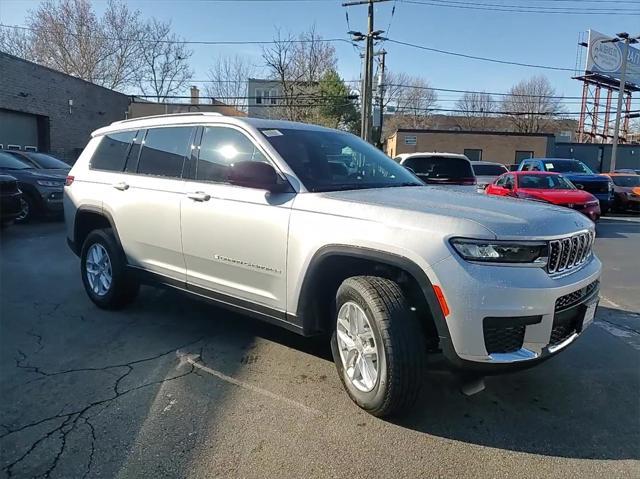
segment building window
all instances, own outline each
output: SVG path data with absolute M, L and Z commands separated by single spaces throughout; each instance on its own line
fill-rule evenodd
M 7 150 L 12 150 L 17 151 L 21 150 L 21 149 L 20 145 L 8 144 L 7 146 Z
M 480 149 L 464 149 L 464 154 L 469 160 L 474 161 L 482 161 L 482 150 Z
M 417 143 L 417 136 L 411 135 L 406 135 L 404 139 L 404 144 L 407 145 L 416 145 Z
M 278 92 L 275 90 L 270 90 L 270 101 L 271 105 L 276 105 L 277 103 Z
M 37 152 L 37 147 L 33 146 L 25 146 L 24 150 L 26 151 Z
M 533 158 L 535 152 L 531 151 L 516 151 L 515 154 L 515 163 L 518 164 L 523 160 L 531 158 Z
M 263 92 L 264 91 L 260 89 L 256 89 L 255 92 L 255 100 L 256 104 L 262 104 Z

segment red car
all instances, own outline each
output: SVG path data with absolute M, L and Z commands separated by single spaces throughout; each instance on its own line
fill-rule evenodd
M 597 221 L 601 214 L 599 202 L 595 196 L 574 186 L 570 181 L 558 173 L 535 171 L 516 171 L 501 175 L 485 189 L 486 194 L 521 198 L 545 202 L 574 209 L 584 214 L 593 221 Z

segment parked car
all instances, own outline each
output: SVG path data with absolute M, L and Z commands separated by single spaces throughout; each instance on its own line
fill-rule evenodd
M 586 191 L 594 195 L 599 200 L 601 212 L 603 215 L 607 213 L 613 202 L 613 184 L 607 176 L 594 173 L 586 164 L 574 159 L 546 158 L 532 158 L 523 160 L 520 164 L 519 171 L 543 171 L 561 173 L 577 187 Z
M 614 186 L 614 194 L 613 211 L 631 211 L 640 212 L 640 175 L 619 173 L 614 173 L 612 174 L 608 174 L 612 181 Z
M 54 173 L 66 176 L 72 166 L 51 155 L 39 152 L 11 151 L 6 152 L 15 156 L 19 159 L 29 164 L 34 168 L 47 170 L 47 173 Z
M 490 195 L 507 196 L 549 203 L 574 209 L 584 214 L 594 222 L 600 218 L 601 212 L 598 199 L 593 195 L 577 188 L 561 174 L 535 171 L 521 171 L 519 172 L 512 172 L 502 175 L 486 188 L 486 193 Z
M 66 177 L 58 173 L 49 173 L 35 168 L 5 151 L 0 151 L 0 174 L 9 174 L 17 179 L 19 188 L 22 192 L 21 205 L 21 213 L 15 218 L 16 222 L 27 222 L 39 215 L 61 215 L 63 207 L 62 203 L 63 189 Z
M 88 297 L 101 309 L 121 308 L 135 299 L 140 282 L 166 285 L 307 336 L 328 336 L 339 376 L 353 401 L 377 417 L 404 412 L 417 399 L 425 372 L 426 354 L 441 352 L 455 368 L 480 374 L 511 371 L 532 366 L 565 349 L 591 324 L 597 304 L 601 263 L 591 250 L 595 235 L 594 222 L 572 210 L 533 202 L 509 200 L 427 186 L 373 146 L 348 133 L 312 125 L 281 121 L 197 113 L 124 120 L 96 131 L 68 176 L 64 202 L 68 244 L 81 260 L 80 274 Z M 336 151 L 351 156 L 357 172 L 334 171 Z M 464 167 L 459 158 L 445 158 Z
M 21 202 L 22 194 L 18 187 L 17 179 L 9 175 L 0 174 L 0 225 L 3 226 L 14 221 L 21 211 Z
M 433 153 L 420 153 L 402 154 L 395 158 L 402 166 L 409 169 L 419 178 L 427 184 L 442 185 L 453 185 L 476 186 L 476 178 L 470 161 L 465 155 L 449 153 Z
M 497 177 L 509 171 L 504 164 L 499 163 L 480 161 L 476 161 L 471 164 L 476 178 L 478 190 L 483 190 L 490 184 L 494 182 Z

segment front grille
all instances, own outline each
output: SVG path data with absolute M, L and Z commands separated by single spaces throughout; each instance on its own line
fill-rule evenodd
M 0 193 L 4 194 L 8 194 L 15 193 L 17 190 L 17 182 L 14 180 L 6 180 L 4 181 L 0 181 Z
M 592 283 L 578 290 L 563 296 L 557 299 L 555 303 L 555 312 L 560 311 L 568 308 L 578 303 L 583 299 L 591 295 L 599 286 L 599 281 L 597 280 Z
M 582 182 L 578 181 L 572 181 L 574 184 L 582 186 L 583 190 L 593 194 L 599 194 L 608 193 L 609 191 L 608 181 L 586 181 Z
M 568 271 L 584 263 L 590 256 L 593 243 L 595 237 L 595 233 L 591 232 L 581 233 L 565 238 L 557 240 L 553 240 L 549 242 L 549 258 L 547 266 L 547 271 L 552 274 Z
M 485 347 L 486 347 L 488 354 L 501 353 L 507 353 L 516 351 L 522 348 L 525 332 L 526 325 L 518 325 L 520 326 L 496 327 L 484 327 L 484 333 Z

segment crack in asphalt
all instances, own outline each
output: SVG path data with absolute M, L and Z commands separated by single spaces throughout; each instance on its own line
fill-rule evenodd
M 164 383 L 182 378 L 194 372 L 195 368 L 191 364 L 188 371 L 161 380 L 151 381 L 124 390 L 120 390 L 120 383 L 134 370 L 134 365 L 159 359 L 181 349 L 191 347 L 204 339 L 204 336 L 180 346 L 149 357 L 135 360 L 126 363 L 93 368 L 81 368 L 52 372 L 47 372 L 38 367 L 27 364 L 28 356 L 19 349 L 20 359 L 16 358 L 17 367 L 38 373 L 44 376 L 50 377 L 77 372 L 94 371 L 106 371 L 117 368 L 127 368 L 124 372 L 118 376 L 113 386 L 113 395 L 107 398 L 94 401 L 77 410 L 67 413 L 62 412 L 68 407 L 67 403 L 60 412 L 54 415 L 13 428 L 5 424 L 1 426 L 8 431 L 0 435 L 1 439 L 56 419 L 64 419 L 61 423 L 36 439 L 23 454 L 2 468 L 9 478 L 13 477 L 15 467 L 28 457 L 38 446 L 49 439 L 55 434 L 59 434 L 60 446 L 51 464 L 41 477 L 48 478 L 58 465 L 66 447 L 67 436 L 76 429 L 79 420 L 88 427 L 91 433 L 91 448 L 86 470 L 83 477 L 87 477 L 90 472 L 95 451 L 96 436 L 94 427 L 89 419 L 102 412 L 114 401 L 129 393 L 151 386 Z M 101 410 L 92 416 L 85 416 L 91 409 L 101 405 L 107 405 Z

